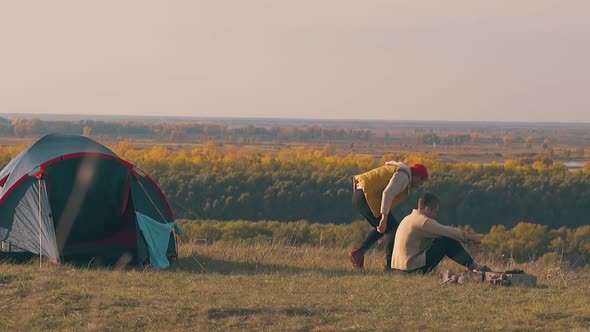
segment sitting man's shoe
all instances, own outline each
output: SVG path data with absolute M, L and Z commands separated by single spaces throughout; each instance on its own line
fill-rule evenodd
M 355 249 L 350 252 L 349 252 L 348 256 L 354 268 L 361 269 L 365 268 L 364 267 L 364 256 L 357 247 Z

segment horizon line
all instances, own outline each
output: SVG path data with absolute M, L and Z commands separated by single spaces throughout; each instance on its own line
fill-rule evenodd
M 550 124 L 573 125 L 590 125 L 590 122 L 554 121 L 518 121 L 496 120 L 441 120 L 437 119 L 429 120 L 401 119 L 369 119 L 347 118 L 338 119 L 334 118 L 317 118 L 275 117 L 253 116 L 246 117 L 240 116 L 200 116 L 178 115 L 145 115 L 123 114 L 92 114 L 70 113 L 11 113 L 0 113 L 2 117 L 6 116 L 15 117 L 21 116 L 26 118 L 37 117 L 75 117 L 82 118 L 86 117 L 115 118 L 162 119 L 214 119 L 221 120 L 225 119 L 232 120 L 259 120 L 308 121 L 319 121 L 372 122 L 396 122 L 425 123 L 455 123 L 510 124 Z

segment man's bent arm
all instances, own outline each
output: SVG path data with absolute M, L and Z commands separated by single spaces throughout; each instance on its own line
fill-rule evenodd
M 381 205 L 381 209 L 380 211 L 382 215 L 385 214 L 386 216 L 391 208 L 391 203 L 395 196 L 402 192 L 408 187 L 410 180 L 409 176 L 405 172 L 398 171 L 393 175 L 388 184 L 384 190 L 382 196 Z

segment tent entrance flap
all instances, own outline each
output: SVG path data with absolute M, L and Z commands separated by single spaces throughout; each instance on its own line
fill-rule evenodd
M 40 254 L 54 261 L 58 261 L 59 257 L 52 215 L 44 180 L 34 180 L 30 185 L 19 202 L 15 209 L 14 215 L 13 226 L 9 236 L 5 241 L 11 242 L 12 249 L 19 251 L 27 251 L 33 253 Z
M 150 264 L 157 268 L 167 268 L 169 264 L 167 253 L 171 238 L 174 242 L 173 233 L 173 228 L 177 233 L 182 234 L 182 232 L 176 222 L 166 223 L 160 223 L 155 220 L 136 211 L 137 219 L 138 224 L 147 245 L 149 253 Z

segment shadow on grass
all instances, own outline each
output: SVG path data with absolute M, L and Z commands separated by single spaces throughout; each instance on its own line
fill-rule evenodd
M 347 268 L 297 267 L 298 266 L 255 262 L 247 262 L 229 261 L 221 260 L 206 256 L 200 256 L 197 255 L 189 257 L 182 257 L 172 263 L 170 270 L 188 272 L 202 274 L 216 273 L 230 275 L 249 275 L 273 273 L 292 274 L 290 275 L 312 272 L 333 276 L 364 275 L 382 275 L 384 272 L 368 271 L 357 271 Z
M 12 283 L 12 281 L 17 277 L 14 275 L 2 275 L 4 276 L 0 276 L 0 286 L 8 285 L 8 284 Z
M 207 256 L 197 256 L 183 257 L 170 260 L 170 267 L 161 271 L 186 272 L 201 274 L 209 274 L 214 273 L 228 275 L 249 275 L 275 273 L 289 274 L 293 275 L 309 272 L 317 272 L 332 276 L 338 276 L 355 275 L 360 274 L 364 275 L 379 274 L 376 272 L 356 271 L 346 268 L 326 268 L 310 267 L 306 268 L 289 265 L 255 262 L 226 261 Z M 112 261 L 106 261 L 99 259 L 75 261 L 74 259 L 57 265 L 67 266 L 79 269 L 98 270 L 155 270 L 148 264 L 130 264 L 124 260 L 123 264 Z M 3 260 L 2 264 L 33 265 L 38 266 L 38 260 L 34 257 L 28 260 Z M 10 276 L 0 277 L 0 286 L 4 283 L 9 283 L 13 280 Z
M 296 306 L 284 307 L 269 306 L 260 308 L 242 307 L 222 307 L 210 308 L 204 311 L 207 322 L 212 329 L 217 330 L 233 329 L 246 330 L 286 330 L 284 329 L 302 331 L 321 330 L 325 326 L 330 326 L 328 330 L 337 330 L 331 326 L 331 322 L 336 321 L 333 317 L 342 315 L 351 312 L 345 308 L 321 308 L 315 309 L 307 307 Z M 368 312 L 369 309 L 359 309 L 363 312 Z M 359 310 L 355 310 L 355 314 L 359 314 Z
M 216 308 L 208 309 L 206 313 L 207 315 L 207 319 L 222 319 L 237 316 L 245 316 L 262 315 L 266 316 L 273 315 L 298 316 L 312 316 L 318 313 L 308 308 L 293 307 L 288 308 Z

